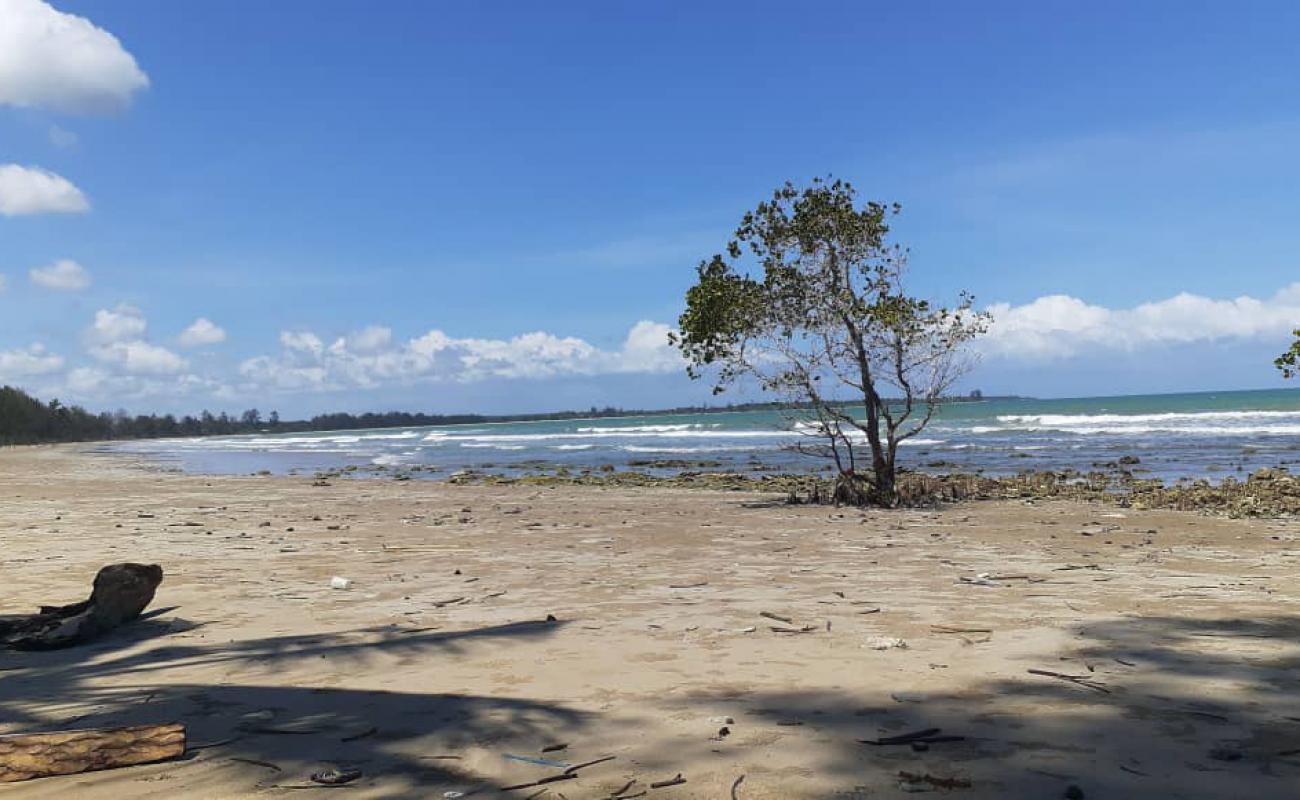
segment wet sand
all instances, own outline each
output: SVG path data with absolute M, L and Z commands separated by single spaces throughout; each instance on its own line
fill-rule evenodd
M 1071 502 L 979 502 L 932 511 L 867 511 L 782 505 L 778 496 L 643 488 L 460 486 L 421 481 L 193 477 L 60 447 L 0 449 L 0 525 L 5 547 L 0 599 L 6 614 L 82 599 L 97 568 L 120 560 L 159 563 L 167 573 L 150 616 L 93 645 L 53 653 L 0 653 L 0 733 L 181 721 L 196 748 L 183 761 L 7 785 L 5 796 L 103 798 L 300 796 L 310 773 L 331 765 L 359 767 L 365 776 L 339 791 L 356 798 L 607 797 L 714 798 L 740 799 L 898 797 L 920 788 L 964 798 L 1061 797 L 1074 785 L 1088 797 L 1296 797 L 1300 775 L 1300 522 L 1226 519 Z M 615 756 L 572 772 L 578 777 L 502 793 L 500 788 L 565 772 L 506 755 L 571 765 Z M 961 739 L 914 747 L 860 743 L 930 728 Z M 329 587 L 335 575 L 352 579 L 348 590 Z M 685 783 L 650 789 L 680 774 Z

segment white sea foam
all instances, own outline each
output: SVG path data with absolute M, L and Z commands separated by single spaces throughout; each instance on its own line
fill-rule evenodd
M 969 430 L 976 435 L 995 433 L 1053 431 L 1082 435 L 1134 435 L 1158 433 L 1209 436 L 1280 435 L 1300 435 L 1300 411 L 1260 411 L 1173 412 L 1149 414 L 1076 414 L 1005 415 L 997 417 L 998 426 L 974 426 Z
M 627 426 L 623 427 L 615 426 L 597 426 L 577 428 L 576 433 L 593 433 L 598 435 L 636 433 L 660 433 L 701 429 L 706 426 L 700 424 L 663 424 L 659 425 Z

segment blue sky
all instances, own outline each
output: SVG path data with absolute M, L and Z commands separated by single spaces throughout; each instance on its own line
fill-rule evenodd
M 970 386 L 1043 396 L 1258 387 L 1276 384 L 1269 362 L 1300 318 L 1300 157 L 1293 143 L 1300 139 L 1300 7 L 1292 3 L 632 3 L 222 2 L 0 0 L 0 167 L 12 165 L 8 215 L 0 176 L 0 379 L 99 408 L 182 411 L 256 406 L 292 415 L 329 409 L 528 410 L 593 405 L 655 406 L 703 399 L 659 341 L 678 314 L 696 262 L 719 249 L 741 214 L 783 181 L 830 173 L 853 180 L 865 196 L 904 204 L 896 236 L 912 248 L 912 289 L 942 299 L 965 287 L 1001 316 Z M 33 196 L 33 171 L 66 181 Z M 212 325 L 180 336 L 200 317 Z

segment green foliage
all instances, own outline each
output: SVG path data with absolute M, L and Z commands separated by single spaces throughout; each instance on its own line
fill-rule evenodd
M 1296 339 L 1288 351 L 1284 353 L 1275 360 L 1275 365 L 1282 373 L 1285 378 L 1291 378 L 1300 373 L 1300 327 L 1292 332 Z
M 901 207 L 875 202 L 858 204 L 851 184 L 828 177 L 801 189 L 787 183 L 743 217 L 725 251 L 700 263 L 696 284 L 689 289 L 674 341 L 685 356 L 691 377 L 716 372 L 715 393 L 744 378 L 811 411 L 808 421 L 821 442 L 813 450 L 833 459 L 850 486 L 863 479 L 856 469 L 862 438 L 869 444 L 872 476 L 869 492 L 884 503 L 894 496 L 896 450 L 900 442 L 919 433 L 930 420 L 938 402 L 965 368 L 963 346 L 987 328 L 988 316 L 974 311 L 972 297 L 962 292 L 956 307 L 940 307 L 908 294 L 902 284 L 908 252 L 888 241 L 889 221 Z M 867 419 L 857 420 L 830 399 L 847 390 L 862 397 Z M 895 403 L 885 399 L 888 393 L 902 398 Z

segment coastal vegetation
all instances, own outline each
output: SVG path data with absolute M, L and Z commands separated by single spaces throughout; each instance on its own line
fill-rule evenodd
M 702 406 L 683 406 L 667 409 L 647 410 L 606 407 L 541 413 L 506 415 L 460 414 L 434 414 L 403 412 L 328 413 L 301 420 L 283 420 L 275 410 L 264 417 L 258 409 L 248 409 L 237 415 L 204 410 L 199 415 L 131 415 L 124 411 L 94 413 L 80 407 L 66 405 L 55 399 L 45 403 L 16 387 L 0 386 L 0 445 L 109 440 L 372 429 L 380 428 L 629 417 L 633 416 L 768 411 L 784 406 L 771 402 Z M 944 402 L 973 402 L 1010 399 L 973 393 L 967 396 L 946 398 Z
M 940 403 L 969 365 L 963 347 L 987 329 L 989 315 L 974 310 L 972 296 L 962 291 L 954 308 L 941 307 L 909 294 L 903 282 L 908 250 L 889 241 L 889 221 L 901 208 L 876 202 L 859 203 L 852 184 L 827 177 L 800 189 L 788 182 L 743 217 L 725 251 L 700 263 L 674 338 L 694 379 L 708 372 L 716 376 L 715 393 L 738 383 L 754 383 L 802 412 L 800 429 L 810 436 L 802 450 L 832 460 L 838 477 L 832 496 L 837 503 L 894 505 L 899 502 L 897 453 L 900 445 L 926 428 Z M 837 399 L 847 392 L 861 399 L 862 417 L 848 411 Z
M 1296 338 L 1289 349 L 1275 360 L 1275 365 L 1282 373 L 1285 378 L 1291 378 L 1300 373 L 1300 327 L 1292 333 Z

